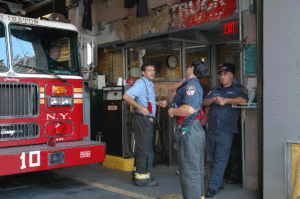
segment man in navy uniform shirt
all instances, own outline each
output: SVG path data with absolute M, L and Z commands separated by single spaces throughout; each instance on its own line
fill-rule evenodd
M 175 97 L 173 98 L 173 102 L 176 103 L 176 107 L 169 109 L 168 113 L 170 117 L 176 116 L 177 127 L 175 132 L 176 138 L 176 148 L 178 151 L 179 178 L 182 189 L 183 198 L 190 199 L 198 199 L 204 197 L 204 155 L 205 133 L 199 122 L 200 117 L 199 113 L 202 103 L 203 90 L 200 83 L 200 79 L 204 77 L 208 70 L 207 64 L 199 60 L 194 60 L 191 65 L 187 70 L 185 79 L 183 81 L 170 86 L 169 90 L 172 92 L 176 91 Z
M 203 100 L 203 106 L 210 106 L 209 122 L 208 123 L 206 143 L 207 147 L 207 152 L 210 162 L 211 170 L 212 168 L 211 175 L 212 175 L 208 185 L 208 190 L 206 193 L 206 197 L 213 197 L 220 188 L 223 188 L 223 182 L 224 174 L 228 161 L 230 154 L 231 145 L 234 133 L 238 133 L 237 121 L 239 117 L 240 113 L 239 109 L 232 108 L 232 104 L 238 104 L 247 103 L 248 99 L 247 96 L 239 85 L 233 83 L 233 81 L 235 70 L 234 65 L 229 64 L 225 64 L 219 68 L 221 69 L 218 72 L 221 85 L 214 88 L 212 90 Z

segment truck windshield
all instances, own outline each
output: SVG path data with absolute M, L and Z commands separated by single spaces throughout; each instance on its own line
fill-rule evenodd
M 79 75 L 79 68 L 77 46 L 77 32 L 73 31 L 51 28 L 23 25 L 13 24 L 9 26 L 11 35 L 13 66 L 13 70 L 18 73 L 41 73 L 45 71 L 60 75 Z M 34 70 L 39 69 L 41 70 Z
M 8 70 L 7 65 L 7 56 L 6 52 L 7 52 L 6 46 L 5 33 L 5 28 L 4 24 L 0 22 L 0 72 L 4 72 Z

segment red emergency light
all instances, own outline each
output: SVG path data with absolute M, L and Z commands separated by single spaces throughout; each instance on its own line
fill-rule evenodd
M 225 36 L 235 34 L 237 34 L 239 29 L 238 26 L 238 20 L 233 20 L 235 21 L 231 21 L 221 24 L 221 36 Z
M 59 135 L 61 135 L 65 134 L 66 130 L 66 128 L 64 124 L 62 123 L 58 123 L 55 127 L 55 133 Z

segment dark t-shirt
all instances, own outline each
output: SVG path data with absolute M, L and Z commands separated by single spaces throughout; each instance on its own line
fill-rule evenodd
M 51 56 L 47 56 L 48 67 L 48 71 L 56 73 L 63 73 L 70 74 L 71 72 L 70 68 L 68 67 L 63 66 L 63 64 L 59 63 L 61 62 L 56 61 L 51 58 L 49 57 Z
M 201 85 L 203 90 L 203 100 L 204 98 L 210 91 L 210 90 L 209 86 L 205 84 L 200 82 Z
M 211 89 L 210 89 L 208 85 L 205 84 L 200 82 L 201 85 L 203 90 L 203 95 L 202 99 L 204 99 L 205 96 L 207 96 Z M 204 111 L 204 107 L 203 105 L 203 109 Z
M 51 71 L 58 70 L 59 68 L 57 64 L 57 61 L 56 61 L 49 57 L 47 57 L 48 65 L 48 70 Z

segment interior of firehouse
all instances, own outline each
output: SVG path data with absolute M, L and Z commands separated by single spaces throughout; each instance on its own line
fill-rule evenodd
M 243 85 L 245 91 L 251 99 L 248 104 L 234 107 L 241 110 L 241 115 L 238 121 L 239 133 L 235 136 L 232 146 L 234 153 L 228 163 L 224 178 L 229 179 L 234 175 L 238 175 L 236 181 L 246 189 L 258 190 L 257 161 L 257 144 L 256 97 L 254 96 L 256 87 L 255 54 L 255 46 L 248 41 L 254 40 L 253 35 L 254 30 L 245 30 L 246 34 L 252 32 L 240 42 L 238 30 L 228 35 L 224 34 L 224 26 L 234 22 L 238 24 L 238 17 L 234 16 L 229 19 L 198 26 L 184 30 L 171 32 L 150 38 L 134 39 L 127 42 L 113 43 L 98 45 L 98 64 L 94 71 L 105 77 L 106 88 L 91 92 L 91 106 L 99 108 L 91 111 L 92 136 L 95 140 L 100 138 L 107 143 L 107 154 L 127 158 L 131 158 L 134 151 L 134 134 L 130 131 L 132 108 L 121 99 L 124 92 L 132 86 L 133 82 L 141 77 L 140 65 L 146 62 L 152 62 L 156 70 L 154 82 L 154 88 L 158 100 L 168 100 L 168 108 L 158 108 L 157 117 L 161 126 L 161 130 L 156 132 L 154 145 L 155 155 L 154 164 L 160 164 L 168 166 L 177 166 L 176 152 L 173 148 L 173 139 L 174 123 L 173 119 L 169 118 L 167 110 L 171 107 L 172 95 L 168 89 L 170 85 L 182 80 L 186 70 L 195 58 L 201 60 L 209 66 L 209 73 L 200 81 L 212 88 L 220 84 L 217 72 L 221 64 L 228 63 L 233 63 L 236 69 L 234 77 Z M 235 166 L 237 168 L 234 174 L 229 169 Z M 209 171 L 209 161 L 206 157 L 206 167 Z M 103 111 L 103 116 L 98 110 Z M 123 80 L 120 84 L 119 78 Z
M 91 140 L 106 142 L 107 160 L 111 156 L 120 157 L 130 163 L 128 170 L 132 170 L 135 150 L 135 141 L 131 126 L 131 120 L 134 109 L 122 99 L 123 94 L 142 76 L 140 66 L 146 62 L 151 62 L 155 67 L 154 89 L 157 101 L 167 100 L 168 104 L 166 108 L 157 107 L 156 117 L 161 129 L 154 132 L 154 150 L 155 154 L 154 165 L 163 165 L 169 167 L 177 167 L 177 155 L 173 145 L 175 119 L 168 116 L 168 110 L 171 106 L 173 96 L 168 88 L 173 84 L 180 81 L 184 78 L 186 70 L 195 58 L 203 61 L 209 68 L 208 74 L 200 81 L 212 88 L 221 84 L 218 75 L 219 67 L 226 63 L 233 63 L 235 67 L 235 79 L 243 85 L 243 89 L 249 97 L 248 104 L 238 105 L 233 107 L 240 110 L 240 116 L 238 122 L 239 133 L 233 139 L 231 155 L 227 167 L 224 178 L 229 181 L 234 175 L 236 182 L 244 189 L 257 191 L 259 189 L 258 162 L 257 98 L 256 89 L 257 85 L 256 52 L 256 27 L 253 19 L 255 15 L 249 11 L 244 11 L 243 14 L 236 12 L 230 17 L 198 25 L 177 29 L 170 30 L 156 34 L 144 35 L 140 37 L 98 44 L 96 48 L 97 62 L 90 77 L 97 82 L 96 88 L 90 90 L 90 111 L 90 136 Z M 72 51 L 72 46 L 77 45 L 74 39 L 79 35 L 71 31 L 62 33 L 59 29 L 50 31 L 38 31 L 42 27 L 37 27 L 34 31 L 27 26 L 13 25 L 10 28 L 13 36 L 12 41 L 14 45 L 20 45 L 26 52 L 13 52 L 16 67 L 20 61 L 25 62 L 29 57 L 28 66 L 35 68 L 37 64 L 43 69 L 44 65 L 29 61 L 34 60 L 35 54 L 29 54 L 31 49 L 41 49 L 35 51 L 42 54 L 45 60 L 50 46 L 60 46 L 62 53 L 59 62 L 69 69 L 61 69 L 58 74 L 66 75 L 79 74 L 80 70 L 78 66 L 72 64 L 71 59 L 79 57 L 78 52 Z M 29 16 L 36 17 L 49 13 L 48 9 L 68 15 L 65 10 L 59 10 L 66 1 L 56 1 L 55 5 L 51 3 L 29 12 Z M 205 164 L 206 172 L 205 176 L 209 176 L 210 170 L 209 159 L 205 154 Z M 5 61 L 0 60 L 0 70 L 6 70 Z M 1 22 L 0 24 L 0 45 L 6 41 L 1 39 L 4 35 L 1 31 Z M 101 21 L 98 21 L 98 28 L 101 29 Z M 17 34 L 20 32 L 26 30 L 26 34 Z M 230 168 L 236 167 L 235 174 Z M 29 73 L 26 69 L 23 73 Z M 112 26 L 113 30 L 118 28 Z M 38 34 L 44 32 L 48 34 Z

